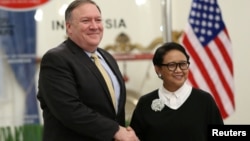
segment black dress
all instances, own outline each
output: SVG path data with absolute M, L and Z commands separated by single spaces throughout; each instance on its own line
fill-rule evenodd
M 141 141 L 207 141 L 207 128 L 209 124 L 224 124 L 218 108 L 212 96 L 208 93 L 199 89 L 192 88 L 192 92 L 185 102 L 176 110 L 172 109 L 165 105 L 161 111 L 157 111 L 152 110 L 151 105 L 152 101 L 159 98 L 158 93 L 158 89 L 150 93 L 145 95 L 140 98 L 133 114 L 130 125 L 135 131 L 137 135 Z

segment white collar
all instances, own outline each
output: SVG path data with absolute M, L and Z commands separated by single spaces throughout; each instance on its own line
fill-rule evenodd
M 166 105 L 174 109 L 176 109 L 182 105 L 186 100 L 191 93 L 192 87 L 185 82 L 180 88 L 173 92 L 171 92 L 164 88 L 162 84 L 158 91 L 159 98 L 163 100 Z M 169 100 L 169 99 L 174 96 L 177 98 L 177 102 L 175 107 L 171 107 Z

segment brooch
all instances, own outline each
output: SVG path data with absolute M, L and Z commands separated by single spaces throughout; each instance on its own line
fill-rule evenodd
M 154 99 L 152 102 L 151 106 L 152 110 L 156 111 L 154 112 L 161 111 L 164 107 L 164 101 L 160 99 Z

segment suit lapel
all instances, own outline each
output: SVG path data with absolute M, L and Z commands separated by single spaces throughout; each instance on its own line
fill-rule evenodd
M 118 103 L 118 113 L 120 109 L 121 111 L 120 107 L 121 108 L 120 106 L 124 105 L 124 102 L 126 102 L 126 90 L 124 86 L 123 88 L 124 84 L 124 80 L 118 67 L 116 63 L 113 58 L 110 58 L 112 57 L 101 49 L 98 49 L 98 52 L 102 55 L 106 62 L 109 66 L 113 72 L 116 77 L 118 81 L 120 86 L 121 86 L 120 89 L 120 99 Z
M 79 47 L 73 42 L 69 39 L 65 42 L 67 42 L 67 46 L 78 59 L 75 60 L 79 60 L 79 64 L 83 64 L 84 66 L 82 67 L 85 67 L 90 70 L 97 79 L 101 84 L 101 85 L 104 90 L 106 95 L 109 97 L 110 103 L 112 106 L 113 107 L 112 101 L 111 96 L 110 96 L 108 88 L 102 75 L 99 71 L 95 64 L 94 63 L 88 55 Z M 113 63 L 112 58 L 109 57 L 106 53 L 99 49 L 98 50 L 98 51 L 103 57 L 109 66 L 116 76 L 121 86 L 122 81 L 123 81 L 122 77 L 119 77 L 119 70 L 113 68 L 117 65 Z M 115 111 L 115 109 L 113 108 L 114 109 L 114 113 Z M 119 108 L 118 109 L 119 111 Z
M 116 66 L 116 63 L 115 65 L 116 62 L 115 63 L 112 57 L 111 59 L 109 55 L 105 55 L 107 54 L 100 49 L 98 49 L 98 51 L 103 57 L 109 66 L 111 70 L 112 70 L 114 74 L 117 78 L 120 85 L 122 84 L 123 78 L 121 77 L 119 69 L 114 68 L 114 66 Z

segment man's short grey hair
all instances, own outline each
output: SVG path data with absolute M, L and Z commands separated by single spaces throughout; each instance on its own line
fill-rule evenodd
M 99 7 L 94 1 L 90 0 L 74 0 L 74 1 L 70 3 L 70 4 L 67 8 L 65 12 L 65 20 L 66 22 L 70 20 L 71 18 L 71 14 L 74 9 L 83 4 L 85 4 L 89 3 L 95 5 L 101 14 L 101 11 Z

